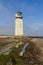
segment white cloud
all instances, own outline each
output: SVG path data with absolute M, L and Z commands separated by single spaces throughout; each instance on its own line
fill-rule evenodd
M 0 34 L 5 35 L 15 34 L 14 33 L 14 17 L 6 7 L 0 3 Z
M 12 19 L 13 21 L 13 16 L 10 12 L 4 5 L 0 4 L 0 25 L 1 23 L 5 25 L 9 25 L 13 24 Z
M 25 27 L 24 32 L 25 30 L 25 35 L 36 36 L 43 36 L 43 23 L 34 23 L 29 26 L 23 26 Z

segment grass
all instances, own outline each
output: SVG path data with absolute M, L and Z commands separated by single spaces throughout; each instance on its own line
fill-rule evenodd
M 22 47 L 22 45 L 18 49 L 15 47 L 12 48 L 12 51 L 8 55 L 6 54 L 7 52 L 2 54 L 2 55 L 0 55 L 0 65 L 7 65 L 8 62 L 8 65 L 9 65 L 9 62 L 11 62 L 11 63 L 15 62 L 16 65 L 19 65 L 20 64 L 21 65 L 21 61 L 18 54 L 20 50 L 21 47 Z M 18 63 L 16 64 L 16 62 Z M 13 61 L 12 61 L 13 60 Z M 17 62 L 18 61 L 18 62 Z
M 18 48 L 14 47 L 13 46 L 11 53 L 10 51 L 8 55 L 3 55 L 5 54 L 0 55 L 0 65 L 12 65 L 10 64 L 15 65 L 43 65 L 43 62 L 41 60 L 37 60 L 40 58 L 38 58 L 40 53 L 40 51 L 36 46 L 36 45 L 30 42 L 28 43 L 30 43 L 26 49 L 26 50 L 23 56 L 21 57 L 20 58 L 19 54 L 24 44 L 20 45 Z M 37 58 L 37 56 L 38 56 L 38 57 Z

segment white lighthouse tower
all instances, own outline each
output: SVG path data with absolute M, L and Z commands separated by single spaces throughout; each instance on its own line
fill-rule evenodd
M 14 16 L 16 16 L 15 25 L 15 36 L 23 36 L 23 17 L 21 12 L 19 11 L 15 13 L 17 14 Z

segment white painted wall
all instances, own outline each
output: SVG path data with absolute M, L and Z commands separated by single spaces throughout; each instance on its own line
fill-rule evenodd
M 16 18 L 15 23 L 15 35 L 19 36 L 23 35 L 23 22 L 22 18 Z

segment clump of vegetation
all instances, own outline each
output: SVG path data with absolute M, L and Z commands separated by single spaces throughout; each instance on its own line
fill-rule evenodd
M 13 47 L 11 52 L 7 55 L 2 54 L 1 56 L 0 54 L 0 65 L 43 65 L 43 61 L 41 61 L 39 55 L 40 57 L 40 51 L 38 47 L 34 44 L 33 43 L 28 41 L 29 45 L 28 45 L 24 54 L 21 58 L 19 55 L 19 54 L 21 50 L 24 45 L 25 44 L 20 45 L 18 48 L 14 47 Z

